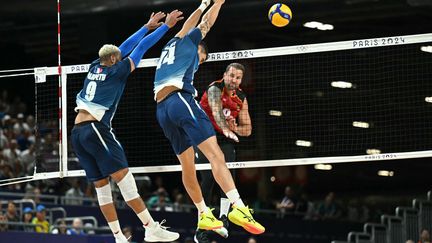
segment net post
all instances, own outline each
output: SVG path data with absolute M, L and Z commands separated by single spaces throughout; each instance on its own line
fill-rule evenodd
M 61 116 L 61 141 L 62 141 L 60 150 L 61 152 L 60 162 L 61 164 L 60 168 L 61 168 L 60 172 L 62 176 L 66 176 L 68 172 L 68 142 L 67 133 L 68 135 L 67 128 L 67 79 L 67 75 L 64 71 L 61 75 L 62 83 L 61 93 L 62 91 L 61 100 L 61 105 L 62 109 Z

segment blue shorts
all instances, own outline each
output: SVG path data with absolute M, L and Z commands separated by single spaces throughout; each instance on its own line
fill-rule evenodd
M 108 127 L 98 122 L 94 121 L 95 122 L 85 122 L 75 125 L 71 133 L 71 140 L 74 151 L 80 162 L 80 164 L 85 171 L 88 179 L 93 182 L 109 177 L 112 174 L 124 168 L 128 168 L 128 163 L 123 149 L 121 145 L 117 140 L 111 128 Z
M 192 146 L 197 146 L 210 137 L 215 136 L 215 132 L 211 122 L 206 114 L 192 95 L 186 92 L 176 92 L 171 94 L 157 105 L 157 119 L 164 132 L 165 136 L 169 139 L 176 154 L 179 155 Z

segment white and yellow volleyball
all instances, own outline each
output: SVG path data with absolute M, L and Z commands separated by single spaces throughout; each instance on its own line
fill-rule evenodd
M 278 27 L 283 27 L 287 25 L 288 25 L 292 18 L 292 12 L 290 8 L 286 5 L 281 3 L 278 3 L 273 5 L 270 9 L 268 13 L 268 17 L 272 24 Z

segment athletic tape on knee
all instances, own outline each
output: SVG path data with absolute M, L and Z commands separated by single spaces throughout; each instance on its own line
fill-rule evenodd
M 133 176 L 131 172 L 129 171 L 121 181 L 117 183 L 118 186 L 125 201 L 127 202 L 137 198 L 140 197 L 140 196 L 137 189 L 136 183 Z
M 99 205 L 101 206 L 109 204 L 113 202 L 112 197 L 112 195 L 110 183 L 108 183 L 108 184 L 99 188 L 96 188 L 96 191 Z

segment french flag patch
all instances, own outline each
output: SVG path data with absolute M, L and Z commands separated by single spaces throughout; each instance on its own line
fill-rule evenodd
M 97 74 L 102 73 L 103 69 L 101 68 L 97 68 L 96 71 Z

